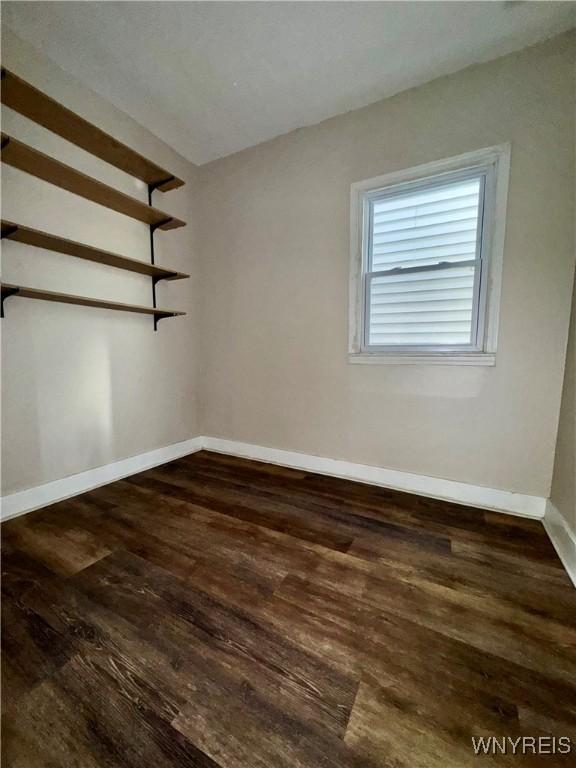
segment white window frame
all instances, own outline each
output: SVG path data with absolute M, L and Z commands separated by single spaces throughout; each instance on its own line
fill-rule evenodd
M 497 341 L 510 160 L 510 144 L 502 144 L 355 183 L 351 187 L 349 346 L 349 363 L 387 364 L 412 363 L 472 365 L 495 365 Z M 484 178 L 483 209 L 479 212 L 478 245 L 475 261 L 476 267 L 475 280 L 480 282 L 479 290 L 475 290 L 475 304 L 473 309 L 474 343 L 469 345 L 440 347 L 434 346 L 375 347 L 366 345 L 369 283 L 373 276 L 368 270 L 371 201 L 384 195 L 396 194 L 443 181 L 463 179 L 481 174 Z

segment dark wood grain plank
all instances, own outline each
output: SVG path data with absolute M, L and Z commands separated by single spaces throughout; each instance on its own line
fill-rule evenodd
M 139 768 L 159 768 L 177 765 L 192 768 L 219 768 L 217 764 L 161 718 L 138 697 L 133 673 L 127 679 L 118 673 L 108 674 L 89 657 L 75 656 L 62 669 L 23 699 L 18 707 L 6 720 L 4 728 L 4 754 L 9 765 L 30 768 L 51 765 L 97 768 L 104 766 Z
M 121 610 L 122 615 L 138 627 L 148 629 L 150 615 L 158 616 L 158 626 L 149 628 L 150 636 L 164 642 L 171 637 L 178 646 L 194 645 L 197 653 L 202 653 L 204 663 L 215 663 L 225 667 L 232 665 L 257 687 L 283 703 L 285 710 L 339 733 L 345 728 L 356 690 L 355 684 L 271 630 L 267 625 L 252 618 L 245 612 L 217 600 L 188 584 L 184 586 L 170 574 L 132 555 L 116 553 L 76 576 L 75 584 L 94 600 L 113 610 Z
M 461 768 L 479 764 L 471 745 L 471 735 L 576 735 L 576 595 L 540 523 L 234 457 L 201 452 L 2 524 L 4 759 L 10 767 L 192 766 L 230 768 Z M 481 758 L 486 765 L 540 765 L 544 759 L 522 755 Z M 548 755 L 545 765 L 568 764 Z
M 200 746 L 203 751 L 221 761 L 224 766 L 264 768 L 271 766 L 275 768 L 342 768 L 356 765 L 354 754 L 341 739 L 334 736 L 329 730 L 316 727 L 314 723 L 293 716 L 284 710 L 280 703 L 263 696 L 250 681 L 246 681 L 242 686 L 219 688 L 211 692 L 212 706 L 208 707 L 202 700 L 186 707 L 173 723 L 174 727 Z
M 300 632 L 306 646 L 326 654 L 338 652 L 338 667 L 348 669 L 356 664 L 356 670 L 367 670 L 377 679 L 414 674 L 433 687 L 442 679 L 447 686 L 452 679 L 454 687 L 490 693 L 496 690 L 508 700 L 542 712 L 561 711 L 571 721 L 576 722 L 576 677 L 561 675 L 562 663 L 549 659 L 548 667 L 532 669 L 523 653 L 512 661 L 491 649 L 458 638 L 441 626 L 426 626 L 417 612 L 405 616 L 393 611 L 383 611 L 380 601 L 362 598 L 365 591 L 359 580 L 354 591 L 344 592 L 332 584 L 319 584 L 289 576 L 265 611 L 278 630 L 290 635 Z M 322 645 L 323 633 L 331 641 Z
M 19 602 L 4 598 L 1 607 L 2 687 L 2 707 L 5 712 L 15 701 L 65 663 L 72 653 L 71 645 L 66 638 L 56 631 L 35 612 Z
M 153 470 L 129 480 L 158 494 L 178 498 L 202 506 L 206 506 L 227 515 L 279 531 L 304 540 L 318 543 L 338 551 L 346 551 L 351 543 L 352 537 L 334 530 L 327 520 L 315 524 L 302 513 L 286 504 L 284 500 L 268 501 L 245 492 L 221 488 L 217 485 L 199 482 L 192 477 L 170 476 L 169 481 L 161 471 Z
M 471 738 L 504 733 L 514 739 L 527 734 L 518 723 L 514 708 L 509 712 L 499 709 L 491 716 L 481 716 L 477 699 L 461 700 L 456 708 L 445 697 L 426 695 L 424 690 L 404 684 L 400 686 L 391 685 L 381 686 L 373 680 L 361 684 L 345 742 L 353 749 L 361 766 L 394 766 L 398 768 L 443 768 L 447 765 L 463 768 L 475 768 L 479 765 L 498 766 L 531 766 L 538 768 L 544 764 L 548 766 L 568 766 L 573 758 L 569 755 L 550 755 L 520 754 L 474 755 Z M 534 736 L 544 735 L 541 730 L 529 731 Z
M 57 520 L 48 514 L 32 516 L 23 516 L 8 522 L 6 534 L 16 547 L 26 552 L 47 568 L 57 574 L 66 576 L 77 572 L 110 553 L 110 549 L 103 545 L 99 538 L 81 527 L 73 525 L 62 526 Z
M 2 574 L 1 585 L 2 597 L 8 600 L 17 601 L 23 594 L 36 585 L 52 578 L 53 573 L 40 563 L 32 558 L 25 552 L 19 550 L 2 540 L 1 558 Z

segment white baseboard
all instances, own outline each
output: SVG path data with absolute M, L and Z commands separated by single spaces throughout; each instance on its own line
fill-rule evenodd
M 267 447 L 218 438 L 200 436 L 191 439 L 2 497 L 0 511 L 0 520 L 4 521 L 162 464 L 203 449 L 375 485 L 494 511 L 536 519 L 542 519 L 547 532 L 570 577 L 576 586 L 576 538 L 556 508 L 544 498 L 395 470 Z
M 250 444 L 213 437 L 197 437 L 185 441 L 93 469 L 3 497 L 0 519 L 4 520 L 65 499 L 202 449 L 223 453 L 371 484 L 491 510 L 537 519 L 543 518 L 546 502 L 544 498 L 384 468 Z
M 202 436 L 187 440 L 89 470 L 38 486 L 2 497 L 0 508 L 0 520 L 3 521 L 80 494 L 98 487 L 195 452 L 201 450 L 203 441 Z
M 548 500 L 544 519 L 543 523 L 550 539 L 555 547 L 556 551 L 575 587 L 576 587 L 576 535 L 569 528 L 565 520 L 558 510 L 550 500 Z
M 203 447 L 207 450 L 248 458 L 308 471 L 339 477 L 477 507 L 541 520 L 544 516 L 546 500 L 542 497 L 521 494 L 400 471 L 284 450 L 270 448 L 213 437 L 203 437 Z

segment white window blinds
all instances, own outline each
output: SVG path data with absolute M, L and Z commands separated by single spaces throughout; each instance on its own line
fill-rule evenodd
M 480 170 L 454 176 L 391 189 L 367 197 L 367 220 L 365 270 L 365 347 L 369 349 L 390 349 L 415 348 L 434 349 L 475 348 L 478 341 L 482 254 L 483 203 L 486 171 Z

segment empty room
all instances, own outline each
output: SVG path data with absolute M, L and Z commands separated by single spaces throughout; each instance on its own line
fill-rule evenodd
M 153 2 L 87 2 L 1 2 L 2 116 L 1 452 L 2 766 L 20 768 L 449 768 L 574 766 L 576 747 L 576 2 Z

